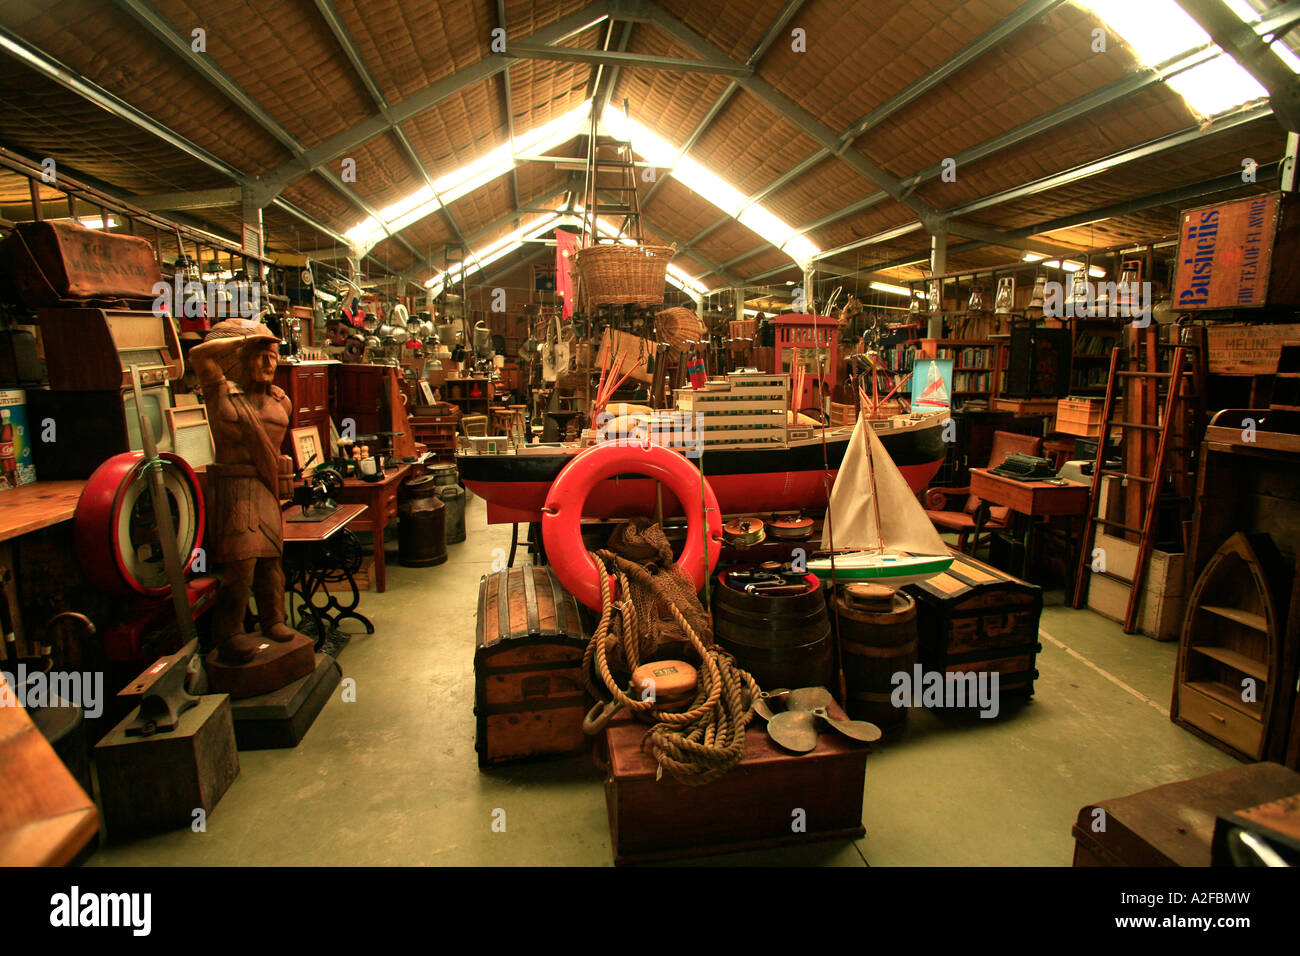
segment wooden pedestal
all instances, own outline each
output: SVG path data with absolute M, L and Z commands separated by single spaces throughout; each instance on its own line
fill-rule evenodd
M 239 699 L 254 697 L 271 693 L 312 673 L 316 665 L 313 641 L 301 634 L 284 643 L 266 639 L 263 647 L 251 661 L 237 665 L 225 664 L 218 659 L 219 650 L 212 650 L 204 663 L 212 690 Z
M 610 763 L 605 790 L 615 864 L 686 858 L 839 838 L 852 839 L 865 835 L 861 820 L 868 747 L 833 732 L 822 733 L 815 751 L 802 755 L 789 754 L 772 743 L 757 716 L 747 733 L 745 757 L 739 765 L 715 782 L 702 786 L 684 786 L 667 775 L 656 781 L 658 765 L 652 754 L 640 750 L 648 726 L 623 714 L 608 726 L 604 735 Z M 795 825 L 801 821 L 803 832 L 796 832 Z
M 341 679 L 341 668 L 330 655 L 316 653 L 315 668 L 312 673 L 268 694 L 232 701 L 232 712 L 236 742 L 240 750 L 287 748 L 295 747 L 306 734 Z
M 1275 763 L 1260 763 L 1232 768 L 1193 779 L 1175 782 L 1123 797 L 1100 801 L 1083 807 L 1072 830 L 1076 843 L 1073 866 L 1209 866 L 1216 817 L 1300 792 L 1300 775 Z
M 147 737 L 126 736 L 125 730 L 139 712 L 137 707 L 94 748 L 104 818 L 111 841 L 192 825 L 196 808 L 210 814 L 240 771 L 232 721 L 230 698 L 225 694 L 200 696 L 198 705 L 182 713 L 176 730 Z

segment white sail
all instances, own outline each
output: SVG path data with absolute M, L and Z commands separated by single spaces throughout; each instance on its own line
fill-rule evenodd
M 852 549 L 901 551 L 925 555 L 948 555 L 948 549 L 875 432 L 864 417 L 859 417 L 831 492 L 829 506 L 830 530 L 835 550 Z

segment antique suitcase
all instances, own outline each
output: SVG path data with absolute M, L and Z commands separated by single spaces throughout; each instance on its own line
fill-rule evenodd
M 156 295 L 154 287 L 162 278 L 151 244 L 143 238 L 108 233 L 65 222 L 24 222 L 16 224 L 12 233 L 0 243 L 0 272 L 8 291 L 29 308 L 96 301 L 127 300 L 141 307 L 148 307 Z
M 604 741 L 609 759 L 605 790 L 613 854 L 616 865 L 693 857 L 835 839 L 855 839 L 864 835 L 862 820 L 866 761 L 871 748 L 830 731 L 821 733 L 815 751 L 794 755 L 773 744 L 757 718 L 747 731 L 744 757 L 738 765 L 716 781 L 700 786 L 682 785 L 666 774 L 658 780 L 656 759 L 641 747 L 648 726 L 622 713 L 607 725 Z M 831 716 L 844 719 L 844 712 L 835 706 Z
M 1210 866 L 1217 817 L 1300 793 L 1300 775 L 1274 762 L 1239 766 L 1188 780 L 1174 782 L 1122 797 L 1104 800 L 1082 807 L 1071 831 L 1076 840 L 1073 866 Z
M 579 671 L 588 636 L 575 598 L 564 589 L 549 567 L 529 566 L 488 574 L 480 581 L 475 662 L 477 749 L 480 767 L 527 758 L 575 753 L 586 748 L 582 722 L 589 704 Z
M 999 672 L 999 692 L 1016 691 L 1030 697 L 1036 677 L 1035 660 L 1039 650 L 1038 627 L 1043 602 L 1041 589 L 963 554 L 957 554 L 949 571 L 904 588 L 917 600 L 919 659 L 924 671 L 975 672 Z

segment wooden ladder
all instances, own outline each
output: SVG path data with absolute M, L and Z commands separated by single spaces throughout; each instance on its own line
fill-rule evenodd
M 1182 483 L 1166 469 L 1173 442 L 1181 439 L 1184 448 L 1192 444 L 1186 435 L 1185 404 L 1192 396 L 1184 388 L 1187 361 L 1193 350 L 1180 346 L 1163 346 L 1156 342 L 1154 329 L 1136 346 L 1138 368 L 1129 368 L 1125 346 L 1118 346 L 1113 350 L 1087 514 L 1074 589 L 1073 606 L 1079 609 L 1086 599 L 1097 527 L 1138 535 L 1138 551 L 1132 580 L 1106 570 L 1093 571 L 1129 586 L 1129 595 L 1123 625 L 1125 633 L 1136 633 L 1142 593 L 1155 537 L 1157 517 L 1162 501 L 1177 502 Z M 1125 516 L 1141 514 L 1141 525 L 1133 525 L 1099 516 L 1101 484 L 1105 476 L 1120 477 L 1124 486 L 1136 484 L 1136 494 Z M 1129 468 L 1106 468 L 1107 444 L 1112 428 L 1119 428 L 1125 435 L 1127 449 L 1138 448 L 1137 454 L 1128 456 Z M 1116 399 L 1122 383 L 1127 380 L 1136 386 L 1125 403 L 1125 420 L 1115 420 Z M 1133 457 L 1146 461 L 1153 453 L 1153 466 L 1149 472 L 1129 471 Z M 1167 370 L 1161 371 L 1159 359 L 1163 352 L 1173 353 Z M 1190 493 L 1183 506 L 1191 507 Z M 1166 491 L 1166 484 L 1172 484 L 1173 492 Z
M 635 161 L 630 141 L 622 141 L 611 137 L 598 135 L 594 111 L 588 138 L 588 152 L 586 166 L 585 208 L 589 219 L 592 245 L 602 242 L 611 243 L 629 237 L 639 244 L 644 243 Z M 597 219 L 611 216 L 610 223 L 617 223 L 617 236 L 598 236 Z M 613 201 L 603 199 L 602 194 L 613 195 Z M 627 114 L 626 100 L 623 113 Z

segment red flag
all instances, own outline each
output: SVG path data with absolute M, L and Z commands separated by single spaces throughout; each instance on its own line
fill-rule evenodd
M 558 228 L 555 233 L 557 242 L 556 249 L 556 290 L 563 302 L 563 318 L 570 318 L 574 311 L 573 297 L 574 291 L 574 284 L 571 270 L 572 266 L 572 257 L 578 247 L 578 235 Z

